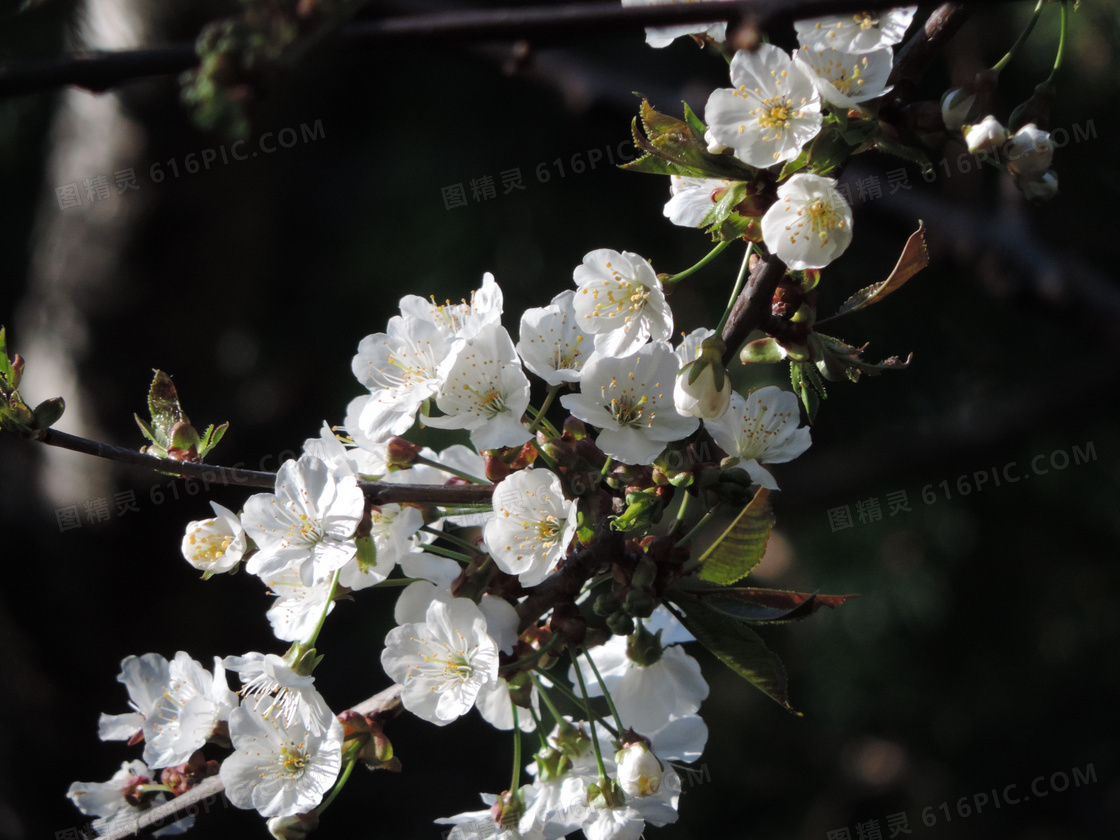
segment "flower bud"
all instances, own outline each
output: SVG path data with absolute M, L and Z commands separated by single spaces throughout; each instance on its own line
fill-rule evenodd
M 1008 140 L 1007 130 L 990 114 L 979 123 L 963 126 L 963 131 L 970 154 L 982 152 L 993 154 Z
M 319 819 L 315 812 L 300 814 L 292 816 L 270 818 L 267 822 L 268 831 L 277 840 L 304 840 L 310 832 L 317 828 Z
M 975 112 L 978 101 L 978 94 L 966 88 L 954 88 L 946 91 L 941 100 L 941 116 L 946 128 L 952 131 L 960 130 L 966 125 L 974 123 L 981 115 Z
M 662 655 L 663 651 L 660 641 L 661 631 L 652 634 L 640 623 L 636 631 L 627 639 L 627 655 L 629 659 L 639 665 L 647 667 L 659 661 Z
M 662 776 L 661 764 L 646 743 L 638 742 L 630 745 L 616 754 L 618 766 L 618 782 L 626 794 L 631 797 L 645 797 L 657 794 L 660 789 Z
M 677 375 L 674 393 L 674 404 L 679 414 L 711 420 L 721 417 L 727 410 L 730 403 L 731 384 L 722 363 L 722 356 L 727 347 L 719 336 L 711 336 L 701 343 L 699 358 L 683 367 Z
M 1004 150 L 1008 163 L 1008 168 L 1016 177 L 1029 181 L 1043 178 L 1049 169 L 1053 159 L 1053 148 L 1049 133 L 1040 129 L 1035 124 L 1031 123 L 1022 127 L 1006 143 Z
M 614 635 L 624 635 L 628 636 L 635 631 L 635 623 L 633 618 L 624 612 L 620 611 L 609 616 L 606 622 L 608 627 Z
M 742 364 L 759 363 L 773 363 L 781 361 L 788 356 L 787 352 L 777 340 L 771 337 L 748 342 L 740 352 L 740 360 Z
M 1058 194 L 1058 177 L 1052 170 L 1039 178 L 1027 181 L 1018 181 L 1018 186 L 1022 191 L 1025 198 L 1033 203 L 1043 203 L 1052 199 Z
M 390 468 L 400 469 L 409 468 L 421 451 L 420 447 L 402 437 L 396 436 L 390 439 L 387 444 L 387 458 Z

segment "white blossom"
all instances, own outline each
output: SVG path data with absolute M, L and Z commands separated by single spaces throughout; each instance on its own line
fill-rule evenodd
M 452 340 L 434 322 L 411 316 L 394 316 L 389 320 L 386 333 L 373 334 L 363 339 L 352 362 L 352 370 L 357 379 L 372 392 L 363 402 L 357 418 L 357 427 L 366 438 L 375 441 L 384 441 L 395 435 L 403 435 L 413 425 L 419 406 L 436 394 L 443 380 L 440 365 L 449 356 Z
M 275 577 L 286 567 L 297 568 L 306 586 L 346 564 L 357 552 L 352 537 L 362 516 L 365 503 L 363 494 L 353 476 L 337 477 L 331 474 L 325 462 L 305 454 L 298 461 L 287 460 L 277 473 L 275 494 L 257 494 L 247 499 L 241 519 L 243 525 L 260 550 L 245 563 L 248 572 L 264 577 Z
M 413 549 L 413 537 L 424 523 L 421 511 L 414 507 L 403 507 L 397 503 L 371 507 L 370 511 L 372 539 L 376 550 L 376 562 L 371 565 L 363 564 L 357 555 L 340 569 L 339 583 L 353 590 L 363 589 L 381 582 L 387 578 L 400 560 Z
M 498 647 L 486 631 L 487 620 L 477 605 L 469 599 L 457 598 L 450 603 L 434 599 L 428 606 L 424 622 L 404 624 L 388 632 L 381 659 L 385 672 L 402 686 L 402 703 L 409 711 L 440 726 L 446 725 L 471 709 L 482 687 L 498 680 Z
M 649 46 L 656 48 L 663 48 L 670 44 L 677 38 L 690 35 L 707 36 L 716 42 L 721 43 L 726 39 L 726 22 L 701 22 L 672 26 L 646 27 L 646 41 Z M 622 0 L 622 6 L 643 6 L 698 2 L 698 0 Z
M 811 444 L 809 427 L 798 428 L 800 412 L 798 399 L 793 393 L 774 386 L 768 386 L 754 391 L 746 398 L 734 393 L 729 411 L 719 420 L 705 422 L 707 427 L 718 446 L 731 456 L 740 459 L 739 465 L 749 473 L 753 481 L 768 489 L 777 490 L 779 485 L 761 463 L 785 463 L 802 454 Z
M 846 53 L 834 49 L 814 50 L 804 47 L 797 53 L 796 59 L 809 67 L 809 74 L 825 102 L 841 108 L 850 109 L 858 104 L 878 98 L 892 89 L 887 83 L 893 66 L 893 52 L 888 48 L 861 54 Z
M 548 307 L 527 309 L 521 318 L 519 340 L 516 349 L 526 367 L 550 385 L 578 382 L 583 368 L 594 352 L 594 338 L 580 329 L 573 304 L 574 290 L 567 290 L 554 297 Z
M 101 714 L 99 721 L 99 736 L 101 740 L 131 740 L 139 737 L 146 718 L 154 713 L 169 679 L 169 661 L 158 653 L 149 653 L 142 656 L 131 655 L 122 660 L 121 667 L 117 680 L 126 687 L 133 712 L 116 715 Z
M 484 528 L 485 541 L 495 562 L 502 571 L 517 576 L 522 586 L 534 586 L 540 583 L 565 556 L 576 529 L 576 501 L 565 499 L 559 478 L 550 471 L 542 469 L 528 469 L 514 472 L 495 486 L 493 500 L 495 515 Z
M 181 544 L 181 550 L 188 563 L 203 572 L 205 577 L 237 570 L 247 547 L 247 542 L 244 530 L 236 514 L 216 502 L 210 501 L 216 517 L 189 523 Z
M 662 767 L 656 756 L 644 742 L 635 742 L 622 749 L 616 759 L 618 766 L 618 782 L 629 797 L 644 797 L 657 794 L 660 790 L 662 778 Z
M 891 9 L 884 12 L 864 11 L 798 21 L 793 24 L 801 45 L 817 51 L 832 48 L 843 52 L 862 54 L 892 46 L 902 41 L 918 6 L 908 6 Z
M 595 349 L 600 354 L 611 356 L 628 356 L 649 340 L 666 340 L 671 336 L 673 324 L 672 314 L 657 276 L 648 261 L 634 253 L 601 249 L 587 253 L 573 274 L 577 289 L 573 302 L 578 328 L 595 336 Z
M 443 415 L 424 417 L 424 425 L 448 429 L 465 429 L 470 431 L 472 443 L 480 450 L 522 445 L 532 436 L 520 420 L 530 400 L 530 384 L 523 371 L 512 341 L 506 330 L 499 325 L 490 324 L 481 328 L 475 338 L 455 340 L 451 360 L 435 402 Z
M 228 687 L 221 659 L 214 656 L 212 672 L 208 672 L 186 653 L 179 651 L 169 665 L 169 678 L 162 695 L 151 715 L 146 718 L 143 729 L 145 738 L 144 761 L 152 768 L 169 767 L 187 762 L 193 753 L 207 742 L 219 724 L 227 720 L 231 711 L 237 704 L 237 697 Z
M 676 225 L 693 228 L 705 227 L 708 218 L 725 192 L 729 189 L 733 182 L 727 179 L 721 179 L 671 175 L 670 180 L 671 197 L 664 207 L 663 215 Z
M 307 439 L 303 446 L 303 452 L 324 461 L 335 476 L 351 476 L 358 478 L 378 479 L 388 471 L 387 444 L 366 441 L 359 431 L 357 436 L 362 439 L 361 445 L 356 438 L 352 445 L 345 445 L 325 421 L 319 437 Z M 357 397 L 359 406 L 372 397 Z M 355 406 L 355 401 L 351 401 L 351 406 Z M 348 409 L 348 423 L 350 418 Z
M 700 671 L 699 663 L 678 645 L 665 647 L 656 663 L 644 666 L 631 659 L 627 652 L 627 636 L 612 636 L 607 642 L 589 651 L 625 725 L 642 734 L 659 730 L 672 718 L 692 715 L 698 711 L 701 702 L 708 696 L 709 688 Z M 577 660 L 590 696 L 601 696 L 602 689 L 584 656 Z M 573 665 L 569 670 L 569 679 L 575 683 L 575 673 Z
M 715 140 L 732 148 L 736 157 L 752 166 L 763 168 L 795 159 L 801 152 L 803 146 L 820 132 L 823 119 L 820 108 L 820 95 L 804 66 L 775 45 L 761 44 L 755 52 L 738 51 L 730 66 L 732 88 L 721 88 L 712 92 L 704 109 L 708 128 Z
M 276 637 L 283 641 L 301 641 L 308 638 L 326 609 L 328 615 L 334 608 L 334 602 L 328 603 L 332 587 L 332 578 L 325 578 L 308 586 L 304 584 L 298 573 L 292 569 L 284 569 L 278 575 L 265 579 L 265 583 L 276 598 L 266 614 Z
M 73 782 L 66 795 L 83 814 L 99 817 L 92 822 L 93 829 L 100 834 L 105 834 L 118 830 L 125 830 L 136 825 L 139 816 L 146 808 L 163 803 L 167 799 L 162 792 L 154 795 L 142 793 L 137 787 L 154 783 L 151 770 L 141 761 L 125 761 L 108 782 L 100 783 Z M 168 826 L 153 832 L 154 836 L 167 836 L 181 834 L 193 825 L 195 817 L 191 814 Z M 136 803 L 140 800 L 147 804 L 143 809 Z
M 340 773 L 343 726 L 333 718 L 323 732 L 310 732 L 300 723 L 281 716 L 271 716 L 244 705 L 232 711 L 229 722 L 230 738 L 235 751 L 222 762 L 220 774 L 226 794 L 236 807 L 256 810 L 264 817 L 284 817 L 309 812 L 318 806 Z
M 468 339 L 476 337 L 484 326 L 499 324 L 503 308 L 503 295 L 492 274 L 488 272 L 484 274 L 481 288 L 471 292 L 470 300 L 454 304 L 448 300 L 443 304 L 436 304 L 434 299 L 427 299 L 414 295 L 407 295 L 400 300 L 400 311 L 403 316 L 426 321 L 436 326 L 449 341 L 460 338 Z
M 222 661 L 226 668 L 237 672 L 242 685 L 240 693 L 244 700 L 241 708 L 249 707 L 267 718 L 281 717 L 287 727 L 304 729 L 318 736 L 327 731 L 335 717 L 319 693 L 314 687 L 314 676 L 296 673 L 279 655 L 250 652 L 242 656 L 229 656 Z
M 562 396 L 561 402 L 574 416 L 601 429 L 596 442 L 601 450 L 622 463 L 640 465 L 651 464 L 670 441 L 681 440 L 694 432 L 700 423 L 696 418 L 684 417 L 676 411 L 673 401 L 673 390 L 679 365 L 677 357 L 666 342 L 658 341 L 644 347 L 631 357 L 619 358 L 606 356 L 595 359 L 585 369 L 580 385 L 581 393 Z
M 778 199 L 763 216 L 761 224 L 764 242 L 769 250 L 794 270 L 825 267 L 843 253 L 852 240 L 852 216 L 851 209 L 837 190 L 832 179 L 809 173 L 797 173 L 778 187 L 777 195 Z

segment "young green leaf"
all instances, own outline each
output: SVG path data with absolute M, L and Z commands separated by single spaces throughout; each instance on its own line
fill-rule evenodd
M 758 564 L 764 553 L 775 519 L 769 503 L 769 490 L 760 488 L 753 499 L 746 506 L 727 529 L 702 555 L 699 562 L 699 576 L 703 580 L 722 585 L 729 585 L 744 577 Z

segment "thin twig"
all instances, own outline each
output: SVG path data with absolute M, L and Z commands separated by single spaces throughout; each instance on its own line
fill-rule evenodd
M 36 439 L 45 444 L 183 477 L 200 479 L 207 488 L 212 484 L 232 482 L 245 487 L 274 489 L 276 480 L 276 473 L 159 458 L 136 451 L 75 436 L 52 429 L 41 432 Z M 493 495 L 493 485 L 413 485 L 363 481 L 359 483 L 369 505 L 400 503 L 461 505 L 491 504 Z
M 413 49 L 417 47 L 495 41 L 528 41 L 538 45 L 613 36 L 651 26 L 662 26 L 709 21 L 728 21 L 732 28 L 740 26 L 756 30 L 767 24 L 861 9 L 882 9 L 897 5 L 898 0 L 710 0 L 706 2 L 623 7 L 611 4 L 587 3 L 539 7 L 459 11 L 420 15 L 405 15 L 349 24 L 340 31 L 340 43 L 348 48 Z M 178 43 L 162 47 L 117 51 L 87 51 L 52 57 L 9 62 L 0 66 L 0 98 L 29 94 L 70 84 L 95 92 L 103 92 L 133 80 L 182 72 L 199 64 L 194 44 Z M 998 0 L 969 0 L 969 5 L 989 5 Z

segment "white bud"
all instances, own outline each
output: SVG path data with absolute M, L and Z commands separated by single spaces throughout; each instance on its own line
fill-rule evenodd
M 639 742 L 628 746 L 618 754 L 618 782 L 628 796 L 641 798 L 658 794 L 661 785 L 662 771 L 661 764 L 645 743 Z
M 980 152 L 993 153 L 1008 140 L 1008 133 L 1006 128 L 996 120 L 994 116 L 989 115 L 978 124 L 966 126 L 962 129 L 968 146 L 969 152 L 973 154 Z
M 941 110 L 943 121 L 947 129 L 954 131 L 960 130 L 972 119 L 977 115 L 971 114 L 977 99 L 977 94 L 961 88 L 954 88 L 944 94 L 941 101 Z
M 674 394 L 674 404 L 678 413 L 690 417 L 696 417 L 708 420 L 717 419 L 725 414 L 730 404 L 731 384 L 729 377 L 722 370 L 722 388 L 716 388 L 716 371 L 714 365 L 706 364 L 703 358 L 681 369 L 676 379 Z M 705 365 L 693 382 L 689 383 L 690 375 L 693 365 Z
M 1004 151 L 1008 161 L 1008 168 L 1015 176 L 1030 181 L 1042 179 L 1049 169 L 1053 159 L 1053 148 L 1049 132 L 1043 131 L 1032 122 L 1020 128 L 1007 142 Z

